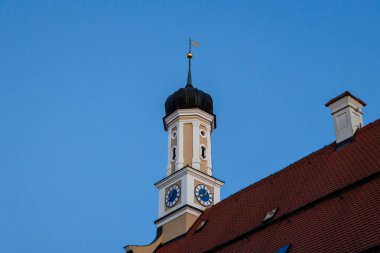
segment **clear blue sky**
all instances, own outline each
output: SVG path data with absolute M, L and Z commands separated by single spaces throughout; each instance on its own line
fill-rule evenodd
M 202 45 L 194 50 L 193 83 L 213 96 L 218 125 L 213 135 L 213 149 L 214 175 L 227 182 L 222 189 L 222 199 L 281 169 L 334 140 L 333 126 L 329 110 L 323 104 L 346 89 L 366 101 L 364 119 L 366 124 L 380 118 L 380 2 L 376 0 L 306 1 L 206 1 L 48 0 L 22 1 L 0 0 L 0 252 L 14 253 L 75 252 L 81 253 L 122 252 L 124 244 L 147 244 L 156 236 L 153 222 L 157 217 L 158 196 L 153 184 L 165 176 L 167 139 L 162 122 L 166 97 L 185 84 L 187 72 L 186 52 L 190 35 Z

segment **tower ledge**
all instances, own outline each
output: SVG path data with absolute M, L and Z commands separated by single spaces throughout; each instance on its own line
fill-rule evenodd
M 196 108 L 193 108 L 189 109 L 178 109 L 172 113 L 168 115 L 163 118 L 163 122 L 165 131 L 167 131 L 169 127 L 169 124 L 179 117 L 184 116 L 197 116 L 204 119 L 209 122 L 211 122 L 210 126 L 213 131 L 216 127 L 216 116 L 217 115 L 208 113 L 200 109 Z
M 216 184 L 220 186 L 220 187 L 224 185 L 225 182 L 209 175 L 196 169 L 189 166 L 186 166 L 181 169 L 170 175 L 170 176 L 163 179 L 155 183 L 154 186 L 159 189 L 177 180 L 185 175 L 190 175 L 207 180 L 208 183 L 212 184 Z

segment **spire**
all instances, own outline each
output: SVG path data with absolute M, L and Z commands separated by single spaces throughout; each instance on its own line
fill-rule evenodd
M 190 37 L 189 42 L 189 51 L 187 55 L 188 61 L 189 61 L 188 72 L 188 76 L 187 81 L 186 88 L 193 88 L 192 84 L 191 67 L 191 61 L 192 57 L 191 48 L 192 42 Z

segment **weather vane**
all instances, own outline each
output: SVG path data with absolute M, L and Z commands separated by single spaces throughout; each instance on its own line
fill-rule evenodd
M 191 48 L 192 46 L 199 47 L 200 45 L 201 44 L 191 39 L 191 36 L 189 39 L 189 51 L 187 55 L 187 57 L 189 61 L 189 65 L 188 76 L 186 88 L 190 88 L 194 87 L 192 85 L 191 66 L 191 62 L 192 56 L 193 56 L 191 52 Z

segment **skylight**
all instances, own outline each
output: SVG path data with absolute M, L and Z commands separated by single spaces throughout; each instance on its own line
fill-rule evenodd
M 206 221 L 207 220 L 203 221 L 198 225 L 197 229 L 196 227 L 196 232 L 201 231 L 199 230 L 203 229 L 204 225 L 205 227 Z
M 287 253 L 289 250 L 291 245 L 290 244 L 286 244 L 288 245 L 283 246 L 276 251 L 276 253 Z
M 273 218 L 277 212 L 278 210 L 278 208 L 276 208 L 268 212 L 263 220 L 263 222 L 264 222 Z

